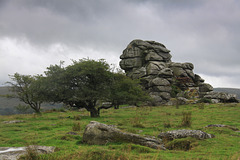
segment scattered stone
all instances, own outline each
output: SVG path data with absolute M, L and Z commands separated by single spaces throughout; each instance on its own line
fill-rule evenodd
M 17 123 L 24 123 L 26 121 L 20 120 L 15 120 L 11 121 L 3 121 L 2 123 L 8 124 Z
M 208 92 L 207 95 L 204 96 L 204 98 L 219 100 L 219 102 L 220 102 L 227 103 L 225 102 L 234 103 L 239 103 L 238 98 L 237 100 L 237 95 L 235 94 L 226 93 L 222 92 L 215 92 L 211 91 L 213 92 Z
M 27 147 L 0 147 L 0 159 L 3 160 L 16 160 L 21 156 L 25 155 L 27 152 L 27 151 L 29 148 L 34 150 L 39 154 L 47 154 L 55 152 L 56 147 L 48 146 L 37 146 L 35 145 L 33 146 L 34 145 Z
M 234 131 L 239 131 L 239 129 L 235 127 L 227 125 L 219 124 L 209 124 L 211 125 L 207 125 L 206 128 L 211 127 L 222 127 L 230 129 Z
M 74 135 L 79 135 L 75 132 L 68 132 L 65 134 Z
M 143 137 L 139 135 L 130 133 L 123 132 L 116 128 L 115 126 L 103 124 L 95 121 L 91 121 L 86 127 L 86 128 L 83 135 L 83 143 L 89 144 L 92 145 L 104 145 L 111 142 L 127 142 L 141 145 L 156 149 L 161 149 L 165 150 L 165 148 L 161 140 L 153 138 L 154 137 Z
M 204 132 L 200 130 L 189 130 L 183 129 L 181 130 L 175 130 L 171 131 L 163 132 L 158 135 L 158 138 L 169 140 L 171 140 L 183 138 L 192 137 L 200 140 L 205 139 L 214 138 L 215 136 Z

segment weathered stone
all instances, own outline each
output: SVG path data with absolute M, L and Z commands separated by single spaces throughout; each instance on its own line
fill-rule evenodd
M 211 134 L 209 134 L 200 130 L 189 130 L 183 129 L 181 130 L 174 130 L 160 133 L 158 136 L 159 138 L 169 140 L 179 139 L 181 138 L 192 137 L 200 140 L 205 139 L 214 138 L 215 136 Z
M 220 100 L 218 99 L 211 99 L 211 102 L 215 104 L 220 103 Z
M 169 68 L 165 68 L 161 70 L 158 74 L 159 77 L 168 78 L 169 77 L 173 77 L 173 71 Z
M 161 62 L 157 62 L 155 61 L 156 62 L 151 62 L 146 66 L 147 74 L 150 75 L 157 75 L 160 71 L 166 67 L 165 63 Z
M 191 63 L 183 63 L 182 66 L 185 70 L 186 69 L 193 70 L 194 69 L 194 65 Z
M 136 47 L 132 48 L 128 48 L 124 50 L 122 55 L 119 57 L 122 59 L 133 58 L 140 57 L 140 59 L 143 55 L 143 51 L 139 48 Z
M 198 97 L 202 98 L 205 96 L 209 97 L 213 102 L 239 102 L 234 96 L 230 96 L 231 98 L 222 98 L 223 96 L 215 96 L 207 93 L 213 91 L 213 87 L 209 84 L 203 82 L 205 81 L 198 75 L 193 73 L 194 65 L 191 63 L 181 63 L 171 62 L 171 55 L 169 50 L 162 44 L 158 42 L 152 41 L 145 41 L 138 39 L 135 40 L 131 41 L 121 56 L 120 67 L 125 70 L 127 76 L 133 79 L 141 79 L 141 83 L 148 93 L 154 92 L 154 94 L 149 95 L 155 100 L 155 104 L 162 104 L 169 101 L 170 97 L 169 92 L 171 92 L 170 86 L 176 89 L 178 89 L 185 93 L 188 90 L 193 87 L 199 87 L 199 92 Z M 224 96 L 229 97 L 229 94 Z M 187 96 L 189 97 L 184 98 L 191 98 L 191 96 Z M 162 87 L 166 85 L 168 87 Z
M 54 152 L 56 147 L 48 146 L 37 146 L 33 145 L 28 147 L 0 147 L 0 160 L 16 160 L 22 156 L 26 154 L 28 149 L 31 149 L 37 152 L 37 154 L 47 154 L 52 153 Z
M 142 68 L 135 69 L 127 73 L 127 76 L 133 79 L 138 79 L 143 77 L 146 76 L 146 68 L 144 67 L 140 67 Z
M 143 63 L 142 64 L 142 59 L 140 58 L 127 58 L 129 59 L 124 59 L 120 61 L 120 67 L 123 69 L 128 70 L 133 68 L 137 68 L 141 67 Z
M 201 78 L 198 74 L 195 74 L 195 82 L 198 84 L 203 83 L 205 80 Z
M 151 43 L 151 47 L 157 50 L 160 50 L 162 52 L 168 53 L 171 51 L 169 50 L 162 44 L 158 42 L 152 41 L 147 41 L 150 45 Z
M 166 92 L 160 92 L 159 94 L 163 99 L 167 100 L 171 99 L 171 97 L 170 93 Z
M 153 86 L 152 89 L 154 92 L 171 92 L 172 90 L 171 86 Z
M 145 58 L 146 61 L 163 61 L 163 58 L 155 52 L 150 52 L 150 54 L 149 52 Z
M 183 97 L 177 97 L 178 103 L 179 105 L 183 105 L 188 103 L 188 99 Z
M 199 91 L 202 92 L 208 92 L 213 91 L 213 88 L 210 84 L 206 83 L 202 83 L 200 84 L 199 85 Z
M 3 121 L 2 123 L 8 124 L 17 123 L 24 123 L 26 121 L 20 120 L 14 120 L 10 121 Z
M 219 102 L 237 102 L 237 103 L 239 102 L 236 95 L 237 94 L 233 94 L 221 92 L 207 92 L 207 93 L 205 96 L 204 94 L 204 98 L 213 99 L 217 99 L 221 101 Z
M 190 78 L 195 79 L 195 75 L 192 70 L 186 69 L 185 70 L 187 74 Z
M 186 72 L 183 68 L 179 67 L 171 67 L 171 68 L 173 72 L 174 76 L 179 77 L 188 77 L 187 73 Z
M 152 99 L 154 104 L 154 105 L 158 105 L 163 103 L 163 99 L 162 98 L 159 94 L 159 92 L 150 92 L 149 95 Z
M 79 135 L 75 132 L 68 132 L 65 134 L 74 135 Z
M 141 145 L 156 149 L 166 149 L 161 141 L 161 140 L 153 138 L 154 137 L 143 137 L 139 135 L 130 133 L 123 132 L 116 128 L 115 126 L 103 124 L 95 121 L 91 121 L 86 127 L 86 128 L 83 135 L 83 143 L 89 144 L 92 145 L 104 145 L 111 142 L 127 142 Z
M 161 78 L 157 77 L 157 78 L 152 79 L 149 84 L 149 86 L 170 86 L 170 85 L 169 81 L 163 78 Z
M 170 68 L 175 67 L 179 68 L 183 68 L 183 64 L 181 63 L 171 62 L 169 63 L 168 64 L 169 69 Z
M 161 50 L 156 50 L 155 48 L 155 52 L 156 51 L 158 55 L 162 57 L 164 62 L 170 62 L 171 60 L 171 56 L 172 58 L 171 54 L 167 53 L 161 52 Z
M 222 127 L 230 129 L 234 131 L 239 131 L 239 129 L 235 127 L 227 125 L 219 124 L 209 124 L 211 125 L 207 125 L 206 128 L 211 127 Z

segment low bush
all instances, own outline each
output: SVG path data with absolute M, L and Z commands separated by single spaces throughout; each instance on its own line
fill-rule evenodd
M 81 129 L 80 123 L 74 123 L 72 127 L 72 130 L 75 131 L 80 131 Z
M 211 99 L 206 98 L 202 98 L 198 100 L 197 103 L 212 103 Z
M 166 144 L 166 148 L 170 150 L 182 150 L 187 151 L 191 149 L 192 147 L 196 145 L 196 139 L 192 138 L 184 138 L 180 139 L 174 139 L 174 140 L 169 142 Z
M 192 116 L 191 118 L 192 113 L 190 112 L 182 112 L 182 117 L 183 115 L 182 120 L 182 122 L 180 126 L 183 127 L 191 127 L 192 121 Z

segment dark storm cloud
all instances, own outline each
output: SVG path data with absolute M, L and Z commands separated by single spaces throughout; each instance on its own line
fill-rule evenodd
M 96 58 L 104 58 L 108 59 L 112 62 L 118 63 L 120 54 L 130 41 L 134 39 L 153 40 L 158 41 L 166 45 L 172 51 L 173 61 L 186 62 L 184 61 L 192 62 L 195 66 L 195 72 L 201 74 L 205 75 L 211 79 L 228 77 L 226 81 L 236 87 L 240 88 L 240 84 L 236 80 L 240 74 L 239 54 L 240 32 L 240 2 L 236 0 L 199 0 L 197 1 L 187 0 L 94 0 L 21 0 L 0 0 L 0 39 L 3 46 L 13 44 L 10 48 L 15 48 L 13 51 L 5 48 L 0 48 L 0 50 L 11 53 L 18 52 L 23 56 L 17 47 L 19 43 L 33 53 L 29 54 L 26 49 L 25 55 L 32 58 L 36 55 L 41 55 L 46 58 L 47 55 L 52 54 L 59 58 L 77 58 L 77 52 L 79 52 L 79 57 L 86 57 L 90 55 Z M 6 60 L 11 57 L 0 53 L 1 58 Z M 22 43 L 20 39 L 25 39 L 26 43 Z M 65 48 L 59 52 L 55 52 L 60 48 Z M 5 43 L 7 38 L 10 43 Z M 6 65 L 1 67 L 7 69 Z M 45 48 L 55 48 L 51 50 Z M 46 63 L 41 62 L 41 66 Z M 21 50 L 25 50 L 22 46 Z M 16 54 L 9 54 L 13 56 Z

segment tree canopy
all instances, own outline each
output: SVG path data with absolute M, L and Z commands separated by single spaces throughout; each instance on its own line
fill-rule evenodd
M 20 75 L 22 74 L 16 73 L 15 74 L 11 76 L 12 82 L 6 82 L 11 85 L 10 89 L 11 91 L 17 93 L 10 96 L 13 97 L 19 98 L 19 100 L 25 103 L 31 107 L 36 113 L 40 114 L 41 103 L 42 104 L 44 100 L 44 93 L 45 91 L 42 84 L 42 76 Z
M 77 61 L 73 61 L 71 65 L 64 67 L 62 62 L 58 65 L 50 65 L 45 72 L 45 76 L 22 76 L 15 74 L 13 80 L 17 83 L 13 84 L 12 82 L 13 89 L 25 103 L 32 105 L 36 103 L 39 107 L 34 107 L 35 109 L 38 108 L 40 112 L 40 105 L 43 101 L 48 102 L 52 102 L 63 103 L 72 107 L 83 108 L 89 111 L 92 117 L 99 117 L 101 107 L 97 107 L 97 102 L 100 101 L 111 102 L 112 106 L 117 106 L 124 103 L 136 104 L 137 102 L 147 100 L 147 96 L 139 84 L 139 81 L 131 79 L 120 73 L 114 73 L 110 67 L 110 66 L 105 60 L 101 59 L 97 61 L 89 59 L 81 59 Z M 31 98 L 29 102 L 29 97 Z M 28 100 L 25 98 L 28 97 Z

